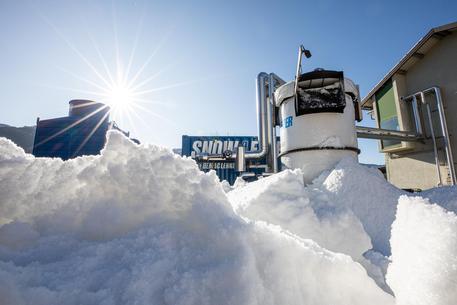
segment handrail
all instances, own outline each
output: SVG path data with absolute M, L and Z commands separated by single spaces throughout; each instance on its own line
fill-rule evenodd
M 424 105 L 429 105 L 425 98 L 425 94 L 434 94 L 437 105 L 439 119 L 440 121 L 440 125 L 443 136 L 446 159 L 447 164 L 450 178 L 451 178 L 451 184 L 455 186 L 457 181 L 452 151 L 446 120 L 444 112 L 444 108 L 440 90 L 440 88 L 436 86 L 420 91 L 406 97 L 401 98 L 405 101 L 412 100 L 410 99 L 416 100 L 416 96 L 420 96 L 421 100 Z M 434 146 L 435 160 L 437 167 L 438 175 L 440 175 L 439 170 L 439 163 L 436 146 L 436 141 L 433 142 Z M 433 129 L 432 122 L 430 117 L 429 124 L 432 131 Z

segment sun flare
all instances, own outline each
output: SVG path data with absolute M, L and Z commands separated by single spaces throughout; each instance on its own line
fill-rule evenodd
M 160 107 L 170 107 L 173 103 L 167 101 L 157 100 L 157 92 L 186 85 L 191 82 L 180 82 L 158 87 L 151 86 L 153 81 L 169 69 L 173 68 L 176 64 L 170 64 L 160 67 L 148 76 L 145 72 L 155 56 L 162 47 L 169 35 L 169 31 L 160 39 L 155 47 L 144 60 L 135 65 L 135 57 L 142 27 L 140 21 L 130 53 L 125 58 L 121 54 L 117 33 L 116 19 L 113 19 L 114 47 L 112 48 L 115 52 L 115 62 L 108 62 L 106 55 L 102 53 L 96 39 L 88 32 L 89 38 L 97 57 L 96 61 L 91 60 L 80 50 L 49 20 L 45 17 L 46 21 L 66 44 L 81 60 L 92 74 L 87 77 L 73 72 L 60 66 L 59 69 L 79 81 L 85 83 L 86 89 L 81 89 L 69 87 L 52 87 L 82 94 L 82 98 L 102 103 L 109 107 L 108 117 L 112 122 L 130 125 L 134 132 L 137 130 L 135 126 L 138 122 L 151 129 L 151 121 L 144 118 L 145 114 L 150 115 L 166 123 L 174 126 L 174 122 L 159 113 Z M 151 108 L 156 105 L 161 106 Z
M 122 111 L 131 106 L 135 99 L 134 95 L 134 91 L 129 87 L 122 84 L 116 84 L 111 86 L 107 92 L 106 102 L 108 106 L 114 109 Z

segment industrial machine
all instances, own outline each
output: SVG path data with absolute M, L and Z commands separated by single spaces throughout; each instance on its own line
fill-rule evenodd
M 285 84 L 276 90 L 275 95 L 276 106 L 279 110 L 281 121 L 280 135 L 281 141 L 279 156 L 282 168 L 301 168 L 305 175 L 304 182 L 310 182 L 323 171 L 331 168 L 340 160 L 345 157 L 350 157 L 356 159 L 359 152 L 354 121 L 358 100 L 358 90 L 351 80 L 345 79 L 342 72 L 318 69 L 311 72 L 297 75 L 296 80 Z
M 263 176 L 288 168 L 302 168 L 305 174 L 304 181 L 309 183 L 324 170 L 329 169 L 344 157 L 351 157 L 357 159 L 358 152 L 355 120 L 361 120 L 361 113 L 359 105 L 359 94 L 358 87 L 350 80 L 344 78 L 343 72 L 319 69 L 306 73 L 302 73 L 302 56 L 311 57 L 311 52 L 300 45 L 295 80 L 287 83 L 275 74 L 259 73 L 256 80 L 257 95 L 258 133 L 258 149 L 247 151 L 245 146 L 239 145 L 235 151 L 225 151 L 221 154 L 214 154 L 196 155 L 195 159 L 206 160 L 218 160 L 235 159 L 235 167 L 238 172 L 250 174 L 249 164 L 254 160 L 266 158 L 266 170 Z M 276 146 L 277 131 L 279 127 L 280 147 Z

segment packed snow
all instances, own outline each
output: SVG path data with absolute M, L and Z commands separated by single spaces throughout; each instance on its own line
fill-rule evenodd
M 445 188 L 424 192 L 424 198 L 411 196 L 389 185 L 375 169 L 366 168 L 349 159 L 344 159 L 331 171 L 324 173 L 311 184 L 304 185 L 301 170 L 290 170 L 250 183 L 238 180 L 234 186 L 219 181 L 214 172 L 202 173 L 192 159 L 176 155 L 167 149 L 151 145 L 136 145 L 119 133 L 111 131 L 101 156 L 86 156 L 63 162 L 59 159 L 33 158 L 7 139 L 0 138 L 0 304 L 299 304 L 456 304 L 455 288 L 457 275 L 457 245 L 456 188 Z
M 260 182 L 252 183 L 239 187 L 228 193 L 228 197 L 237 214 L 252 220 L 260 220 L 277 225 L 303 238 L 311 239 L 327 249 L 349 255 L 354 258 L 361 258 L 363 253 L 372 248 L 371 240 L 365 232 L 359 219 L 349 210 L 341 206 L 329 205 L 329 196 L 326 190 L 318 187 L 312 187 L 304 188 L 302 172 L 298 169 L 293 171 L 287 170 Z
M 435 204 L 430 204 L 429 200 L 418 197 L 411 197 L 401 196 L 397 211 L 397 218 L 392 227 L 392 263 L 388 269 L 387 282 L 395 292 L 398 304 L 406 305 L 456 304 L 457 299 L 457 218 L 454 213 L 446 210 Z

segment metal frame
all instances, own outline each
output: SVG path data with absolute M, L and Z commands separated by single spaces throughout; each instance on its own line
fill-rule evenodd
M 412 142 L 421 140 L 422 136 L 413 132 L 403 131 L 391 130 L 361 126 L 356 126 L 357 137 L 360 138 L 374 139 L 385 140 L 395 140 L 406 141 L 406 142 L 410 141 Z
M 439 185 L 440 186 L 443 184 L 440 170 L 439 158 L 438 154 L 436 140 L 433 125 L 431 115 L 430 105 L 428 104 L 426 104 L 427 115 L 428 117 L 428 121 L 430 128 L 431 136 L 433 143 L 434 156 L 435 160 L 437 174 L 439 182 L 438 186 Z
M 430 88 L 420 91 L 406 97 L 402 97 L 402 101 L 407 102 L 411 102 L 416 132 L 389 130 L 378 128 L 373 128 L 360 126 L 356 126 L 357 134 L 358 138 L 381 139 L 379 140 L 387 139 L 405 141 L 419 141 L 423 140 L 425 136 L 422 121 L 420 115 L 418 97 L 426 109 L 428 118 L 427 122 L 429 126 L 432 140 L 435 163 L 438 181 L 438 185 L 443 185 L 440 169 L 438 151 L 435 133 L 431 116 L 430 105 L 426 100 L 425 96 L 428 94 L 433 94 L 436 100 L 440 124 L 441 129 L 443 136 L 447 167 L 448 167 L 449 175 L 451 179 L 451 185 L 456 185 L 457 181 L 450 139 L 445 116 L 443 103 L 439 87 L 434 86 Z M 375 111 L 376 119 L 379 128 L 379 121 L 377 117 L 377 111 Z
M 425 105 L 427 109 L 428 119 L 429 126 L 431 131 L 431 135 L 433 139 L 433 145 L 438 178 L 441 184 L 442 183 L 441 176 L 439 168 L 439 160 L 438 156 L 436 140 L 434 134 L 434 130 L 431 117 L 430 107 L 425 98 L 425 94 L 434 94 L 437 105 L 438 113 L 440 124 L 441 129 L 443 136 L 446 159 L 448 169 L 451 180 L 451 185 L 456 185 L 457 181 L 451 145 L 450 144 L 450 139 L 446 119 L 444 112 L 444 107 L 441 95 L 440 88 L 436 86 L 420 91 L 406 97 L 401 98 L 406 102 L 412 100 L 417 104 L 417 97 L 419 96 L 423 105 Z M 415 121 L 420 121 L 419 116 L 415 117 Z

